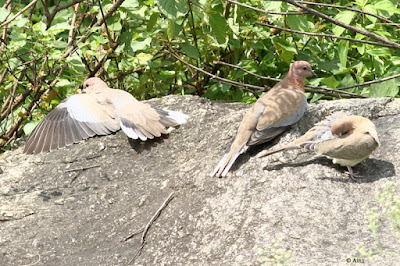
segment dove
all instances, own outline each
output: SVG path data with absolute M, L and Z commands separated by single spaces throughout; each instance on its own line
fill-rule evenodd
M 83 84 L 82 94 L 73 95 L 65 99 L 53 110 L 37 125 L 28 138 L 24 148 L 24 153 L 29 154 L 36 154 L 53 150 L 64 147 L 96 135 L 108 135 L 121 129 L 129 138 L 143 140 L 152 139 L 168 133 L 167 128 L 174 127 L 186 123 L 188 116 L 180 112 L 163 109 L 155 109 L 137 100 L 128 92 L 121 90 L 109 88 L 104 81 L 97 77 L 93 77 L 86 80 Z
M 374 123 L 365 117 L 353 115 L 349 116 L 342 113 L 337 113 L 318 123 L 298 139 L 282 148 L 257 156 L 260 158 L 285 150 L 298 149 L 302 148 L 306 150 L 315 152 L 316 154 L 325 156 L 332 159 L 333 163 L 348 167 L 348 173 L 353 180 L 356 176 L 353 172 L 352 167 L 369 157 L 371 153 L 377 149 L 380 145 L 378 135 Z
M 237 134 L 230 148 L 229 152 L 224 155 L 210 176 L 224 177 L 228 172 L 239 155 L 244 152 L 250 146 L 260 144 L 271 140 L 288 129 L 302 117 L 307 108 L 307 99 L 304 93 L 305 89 L 304 84 L 305 78 L 312 75 L 316 76 L 310 64 L 305 61 L 296 61 L 291 66 L 285 78 L 278 83 L 272 88 L 258 99 L 254 105 L 246 112 L 239 126 Z

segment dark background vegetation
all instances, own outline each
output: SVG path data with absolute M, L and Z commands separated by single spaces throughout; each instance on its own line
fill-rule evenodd
M 400 80 L 394 78 L 400 76 L 400 31 L 398 0 L 321 1 L 321 3 L 288 0 L 276 1 L 245 0 L 240 2 L 219 0 L 117 0 L 113 1 L 79 0 L 69 1 L 51 0 L 18 1 L 2 0 L 0 6 L 0 145 L 2 151 L 9 149 L 17 138 L 29 133 L 39 121 L 63 99 L 77 92 L 81 83 L 90 76 L 100 76 L 111 86 L 129 91 L 140 100 L 172 94 L 194 94 L 214 100 L 253 102 L 262 92 L 275 84 L 287 71 L 291 62 L 295 60 L 308 60 L 320 77 L 308 81 L 307 95 L 310 100 L 362 97 L 398 97 Z

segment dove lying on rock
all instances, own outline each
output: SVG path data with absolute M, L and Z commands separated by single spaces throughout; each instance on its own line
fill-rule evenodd
M 349 175 L 353 180 L 355 176 L 351 167 L 359 163 L 369 157 L 372 152 L 377 149 L 380 145 L 375 125 L 369 119 L 359 116 L 348 116 L 342 113 L 337 113 L 318 123 L 298 139 L 282 148 L 257 156 L 260 158 L 285 150 L 305 148 L 306 150 L 313 151 L 319 155 L 324 155 L 333 160 L 333 162 L 342 166 L 347 166 Z
M 230 169 L 239 155 L 245 151 L 248 146 L 254 145 L 269 141 L 285 131 L 302 117 L 307 107 L 307 99 L 304 93 L 305 92 L 304 83 L 305 78 L 312 75 L 316 76 L 309 63 L 305 61 L 296 61 L 290 68 L 288 73 L 285 78 L 257 100 L 255 104 L 250 108 L 244 116 L 239 128 L 235 139 L 232 144 L 228 153 L 226 153 L 214 170 L 211 176 L 224 177 Z
M 133 139 L 140 139 L 144 141 L 148 139 L 152 139 L 168 133 L 167 128 L 186 123 L 188 116 L 180 112 L 160 109 L 154 109 L 148 105 L 138 101 L 128 92 L 121 90 L 109 88 L 106 83 L 99 78 L 94 77 L 86 80 L 83 85 L 82 94 L 77 94 L 69 97 L 63 101 L 53 110 L 38 124 L 30 135 L 25 145 L 24 152 L 28 154 L 36 154 L 53 150 L 76 143 L 84 139 L 98 135 L 107 135 L 122 129 L 127 136 Z

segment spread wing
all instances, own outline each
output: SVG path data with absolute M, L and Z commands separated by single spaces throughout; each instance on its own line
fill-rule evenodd
M 30 135 L 23 151 L 28 154 L 35 154 L 49 151 L 76 143 L 84 139 L 97 135 L 107 135 L 120 129 L 119 123 L 119 119 L 116 114 L 112 102 L 100 94 L 96 95 L 82 94 L 78 94 L 67 98 L 63 101 L 42 120 L 36 127 Z

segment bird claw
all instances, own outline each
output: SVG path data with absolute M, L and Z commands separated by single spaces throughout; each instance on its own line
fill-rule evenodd
M 350 166 L 347 166 L 348 170 L 349 171 L 345 171 L 346 175 L 347 173 L 353 181 L 360 182 L 357 178 L 362 178 L 363 176 L 355 174 Z

